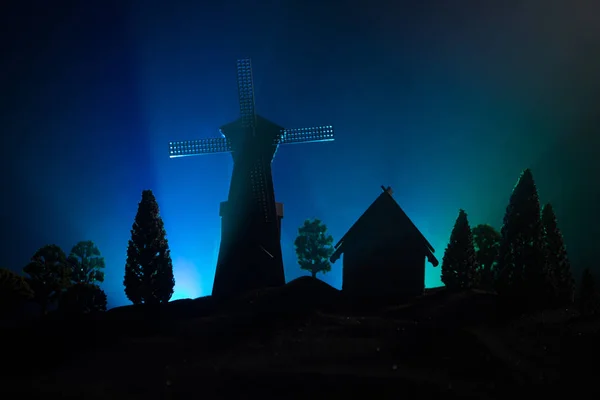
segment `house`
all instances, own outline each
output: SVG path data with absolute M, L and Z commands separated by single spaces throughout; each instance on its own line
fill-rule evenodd
M 423 294 L 425 283 L 425 266 L 426 258 L 435 268 L 439 263 L 433 254 L 435 250 L 393 198 L 391 187 L 386 188 L 382 186 L 383 192 L 367 209 L 335 246 L 333 254 L 329 260 L 333 263 L 343 255 L 343 279 L 342 290 L 348 294 L 371 297 L 399 297 L 414 296 Z

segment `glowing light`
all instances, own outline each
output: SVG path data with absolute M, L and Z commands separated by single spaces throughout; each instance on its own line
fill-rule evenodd
M 173 263 L 174 273 L 176 282 L 173 295 L 170 301 L 181 299 L 192 298 L 196 298 L 203 295 L 200 281 L 201 281 L 197 266 L 192 262 L 184 258 L 177 258 Z

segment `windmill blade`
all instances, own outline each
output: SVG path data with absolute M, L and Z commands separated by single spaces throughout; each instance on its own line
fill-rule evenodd
M 243 125 L 246 129 L 251 130 L 254 136 L 255 118 L 255 105 L 253 81 L 251 59 L 242 59 L 237 61 L 237 80 L 240 111 Z
M 251 172 L 251 180 L 253 197 L 254 197 L 266 222 L 271 222 L 271 214 L 270 212 L 272 208 L 271 199 L 268 194 L 267 187 L 266 172 L 263 166 L 263 160 L 261 160 L 256 163 Z
M 228 139 L 224 138 L 207 138 L 205 139 L 169 142 L 169 154 L 170 158 L 209 154 L 227 152 L 231 152 L 231 145 Z
M 282 130 L 279 140 L 279 144 L 287 144 L 304 143 L 315 142 L 334 141 L 334 131 L 333 126 L 327 125 L 329 126 L 322 126 L 307 128 L 300 128 L 286 129 Z

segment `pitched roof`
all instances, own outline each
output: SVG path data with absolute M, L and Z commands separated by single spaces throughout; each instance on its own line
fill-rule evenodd
M 330 259 L 334 263 L 341 255 L 344 251 L 344 242 L 351 234 L 358 234 L 361 223 L 366 220 L 366 216 L 372 213 L 373 210 L 380 207 L 389 207 L 392 211 L 397 213 L 401 220 L 404 220 L 410 229 L 415 232 L 424 243 L 426 252 L 425 254 L 429 262 L 435 267 L 440 263 L 433 254 L 435 251 L 431 244 L 427 240 L 400 206 L 393 198 L 391 188 L 386 188 L 382 186 L 383 192 L 378 197 L 367 209 L 336 244 L 334 252 Z
M 257 114 L 255 116 L 255 125 L 257 128 L 274 130 L 276 133 L 284 129 L 284 128 L 273 122 Z M 244 118 L 240 117 L 235 120 L 220 127 L 219 130 L 223 132 L 224 131 L 230 131 L 241 130 L 243 133 L 243 119 Z

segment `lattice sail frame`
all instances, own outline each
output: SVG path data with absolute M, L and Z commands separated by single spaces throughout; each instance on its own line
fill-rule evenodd
M 237 61 L 237 77 L 238 93 L 242 125 L 244 129 L 249 135 L 256 136 L 256 120 L 254 90 L 251 59 L 242 59 Z M 267 222 L 271 222 L 271 216 L 269 212 L 274 206 L 273 201 L 268 194 L 267 187 L 267 176 L 264 167 L 264 159 L 258 159 L 250 172 L 250 177 L 252 188 L 253 196 L 260 208 L 264 218 Z
M 253 136 L 255 135 L 256 114 L 255 113 L 255 101 L 253 79 L 251 60 L 249 59 L 242 59 L 237 61 L 237 81 L 240 112 L 242 120 L 242 124 L 245 128 L 250 130 Z
M 329 126 L 322 126 L 307 128 L 301 128 L 283 129 L 280 136 L 278 143 L 274 143 L 274 145 L 283 144 L 304 143 L 313 142 L 334 141 L 334 133 L 333 126 L 327 125 Z
M 210 154 L 229 152 L 231 151 L 231 143 L 226 137 L 220 138 L 211 138 L 192 140 L 169 142 L 169 154 L 170 158 L 174 158 Z M 320 127 L 283 129 L 280 136 L 273 144 L 275 146 L 288 144 L 309 143 L 314 142 L 335 141 L 333 126 L 318 126 Z
M 222 153 L 231 151 L 231 144 L 229 140 L 223 137 L 224 138 L 209 138 L 194 140 L 190 140 L 169 142 L 169 154 L 170 158 L 174 158 L 181 157 L 208 154 Z
M 264 171 L 264 164 L 261 159 L 260 161 L 256 163 L 251 172 L 252 192 L 255 200 L 259 206 L 264 218 L 268 222 L 272 222 L 272 216 L 269 212 L 270 208 L 269 206 L 271 202 L 267 194 L 267 182 L 265 178 L 266 174 L 266 171 Z

